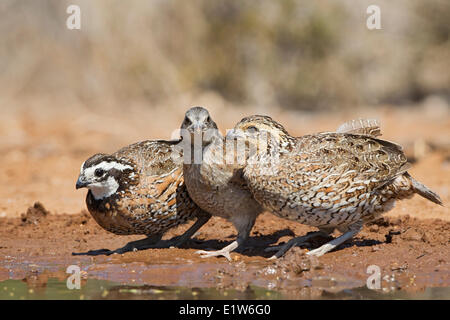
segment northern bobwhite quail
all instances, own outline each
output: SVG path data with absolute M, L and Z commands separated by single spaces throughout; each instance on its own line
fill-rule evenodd
M 112 154 L 97 154 L 91 157 L 82 164 L 76 188 L 88 188 L 86 203 L 89 211 L 98 224 L 106 230 L 119 235 L 146 235 L 147 238 L 129 243 L 122 248 L 112 251 L 106 249 L 90 251 L 86 254 L 102 254 L 121 253 L 136 249 L 140 250 L 153 247 L 162 247 L 158 242 L 166 231 L 197 217 L 197 221 L 180 237 L 167 242 L 165 246 L 178 246 L 190 239 L 193 234 L 210 219 L 210 215 L 202 210 L 192 201 L 187 192 L 184 182 L 181 160 L 177 161 L 180 155 L 175 148 L 180 141 L 171 141 L 155 140 L 141 142 L 127 146 Z
M 392 208 L 396 200 L 409 198 L 416 193 L 435 203 L 443 205 L 438 195 L 411 177 L 407 171 L 410 166 L 400 146 L 396 144 L 376 138 L 380 133 L 378 123 L 370 121 L 352 121 L 340 127 L 337 132 L 329 132 L 307 135 L 297 138 L 290 136 L 283 126 L 268 117 L 255 115 L 242 119 L 228 135 L 226 139 L 240 139 L 245 142 L 246 162 L 242 165 L 235 165 L 236 169 L 243 166 L 244 172 L 243 176 L 256 200 L 268 210 L 280 217 L 317 227 L 322 233 L 329 234 L 336 228 L 344 234 L 316 249 L 308 252 L 309 255 L 321 256 L 356 235 L 361 229 L 363 224 L 375 219 Z M 293 239 L 283 246 L 272 258 L 279 257 L 294 245 L 299 244 L 319 233 Z
M 186 112 L 184 120 L 181 126 L 181 133 L 186 143 L 183 152 L 185 156 L 191 153 L 189 157 L 185 157 L 183 168 L 186 186 L 190 196 L 199 207 L 214 216 L 218 216 L 226 219 L 233 223 L 238 232 L 237 239 L 229 245 L 219 251 L 197 251 L 202 257 L 223 256 L 230 260 L 230 253 L 237 248 L 241 249 L 248 237 L 257 217 L 264 209 L 255 201 L 240 175 L 243 171 L 234 170 L 225 165 L 226 156 L 224 140 L 215 123 L 211 118 L 207 110 L 201 107 L 193 107 Z

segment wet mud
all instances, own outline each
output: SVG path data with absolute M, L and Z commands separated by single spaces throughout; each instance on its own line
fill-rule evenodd
M 284 256 L 274 261 L 266 259 L 272 255 L 265 248 L 286 242 L 294 236 L 313 232 L 313 228 L 294 223 L 289 223 L 268 213 L 263 214 L 258 218 L 247 247 L 239 253 L 232 253 L 233 261 L 229 262 L 224 258 L 214 258 L 202 259 L 194 252 L 199 249 L 219 249 L 232 241 L 236 235 L 231 224 L 220 218 L 214 218 L 199 231 L 183 248 L 153 249 L 122 254 L 90 256 L 71 254 L 106 248 L 115 250 L 130 241 L 143 238 L 138 236 L 117 236 L 101 229 L 86 211 L 70 215 L 49 213 L 41 203 L 36 203 L 18 218 L 0 218 L 0 281 L 21 280 L 33 293 L 45 289 L 50 281 L 56 280 L 64 283 L 70 274 L 66 273 L 67 266 L 74 265 L 79 266 L 81 271 L 82 287 L 89 281 L 96 280 L 121 284 L 120 290 L 108 290 L 108 297 L 127 298 L 133 295 L 149 298 L 197 298 L 202 297 L 225 298 L 229 295 L 238 298 L 328 299 L 369 297 L 375 293 L 387 298 L 394 292 L 423 293 L 429 287 L 450 287 L 449 236 L 450 222 L 438 219 L 418 219 L 407 216 L 385 217 L 367 225 L 354 239 L 340 246 L 337 250 L 318 258 L 311 258 L 305 255 L 306 251 L 330 240 L 325 238 L 314 238 L 303 246 L 293 248 Z M 380 288 L 373 292 L 367 291 L 367 280 L 372 274 L 369 265 L 380 269 Z M 163 239 L 168 239 L 181 233 L 190 225 L 186 224 L 170 231 Z M 101 292 L 95 297 L 102 298 Z

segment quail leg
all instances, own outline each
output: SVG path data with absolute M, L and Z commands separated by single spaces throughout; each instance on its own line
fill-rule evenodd
M 269 260 L 273 260 L 278 258 L 284 255 L 287 251 L 293 247 L 304 243 L 308 241 L 309 239 L 314 238 L 318 236 L 328 236 L 331 232 L 323 230 L 319 230 L 321 231 L 314 232 L 300 237 L 296 237 L 290 240 L 285 244 L 279 246 L 269 247 L 265 249 L 265 252 L 276 251 L 277 251 L 274 255 L 267 259 Z
M 169 240 L 168 243 L 167 247 L 179 247 L 182 245 L 192 237 L 202 226 L 208 222 L 211 217 L 211 215 L 205 212 L 203 214 L 199 215 L 195 223 L 182 235 L 178 237 L 175 237 Z
M 362 224 L 358 223 L 351 226 L 349 226 L 348 230 L 344 234 L 337 238 L 327 243 L 316 249 L 310 251 L 306 253 L 307 255 L 319 257 L 332 250 L 346 241 L 350 239 L 358 233 L 362 228 Z
M 228 261 L 231 261 L 230 253 L 238 248 L 242 248 L 243 245 L 248 238 L 251 230 L 254 224 L 256 219 L 256 215 L 254 216 L 250 216 L 242 217 L 238 216 L 233 219 L 233 223 L 238 231 L 238 235 L 237 239 L 227 246 L 219 250 L 215 251 L 211 251 L 199 250 L 195 252 L 203 258 L 224 256 Z

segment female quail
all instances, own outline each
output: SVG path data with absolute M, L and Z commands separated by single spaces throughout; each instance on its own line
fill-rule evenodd
M 230 260 L 230 252 L 243 245 L 248 237 L 257 217 L 263 210 L 261 206 L 253 198 L 241 176 L 242 171 L 235 171 L 226 165 L 225 140 L 218 130 L 216 125 L 205 108 L 195 107 L 187 110 L 181 129 L 185 143 L 183 152 L 185 157 L 183 167 L 186 186 L 190 196 L 199 207 L 212 215 L 224 218 L 232 222 L 238 232 L 237 239 L 229 245 L 219 251 L 197 251 L 204 257 L 223 256 Z
M 396 200 L 408 198 L 417 193 L 431 201 L 443 205 L 438 195 L 411 177 L 407 171 L 409 165 L 401 147 L 396 144 L 376 138 L 380 131 L 377 123 L 369 121 L 354 121 L 343 125 L 337 131 L 308 135 L 297 138 L 290 136 L 283 127 L 269 117 L 256 115 L 242 119 L 229 134 L 230 139 L 240 138 L 245 142 L 247 155 L 245 164 L 235 168 L 243 167 L 243 176 L 256 200 L 268 210 L 281 217 L 319 228 L 320 232 L 328 234 L 337 228 L 343 235 L 316 249 L 308 252 L 309 255 L 321 256 L 357 234 L 365 223 L 375 219 L 392 208 Z M 303 242 L 315 234 L 295 238 L 282 247 L 273 258 L 281 256 L 292 246 Z

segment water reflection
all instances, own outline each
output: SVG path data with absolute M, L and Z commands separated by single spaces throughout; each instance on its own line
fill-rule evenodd
M 299 297 L 293 292 L 278 292 L 255 286 L 248 286 L 245 290 L 241 291 L 234 289 L 200 288 L 170 287 L 142 285 L 123 285 L 112 281 L 89 279 L 84 282 L 80 290 L 67 290 L 66 282 L 50 277 L 45 284 L 41 282 L 38 286 L 30 285 L 27 281 L 17 280 L 7 280 L 0 283 L 0 300 L 19 299 L 19 300 L 38 299 L 76 300 L 81 299 L 149 299 L 153 300 L 164 299 L 202 300 L 207 299 L 244 299 L 251 300 L 274 299 L 294 299 Z M 367 289 L 366 287 L 347 289 L 334 293 L 324 290 L 313 298 L 324 299 L 445 299 L 450 299 L 450 287 L 440 287 L 428 288 L 419 292 L 398 291 L 387 293 Z M 302 295 L 303 299 L 309 297 Z

